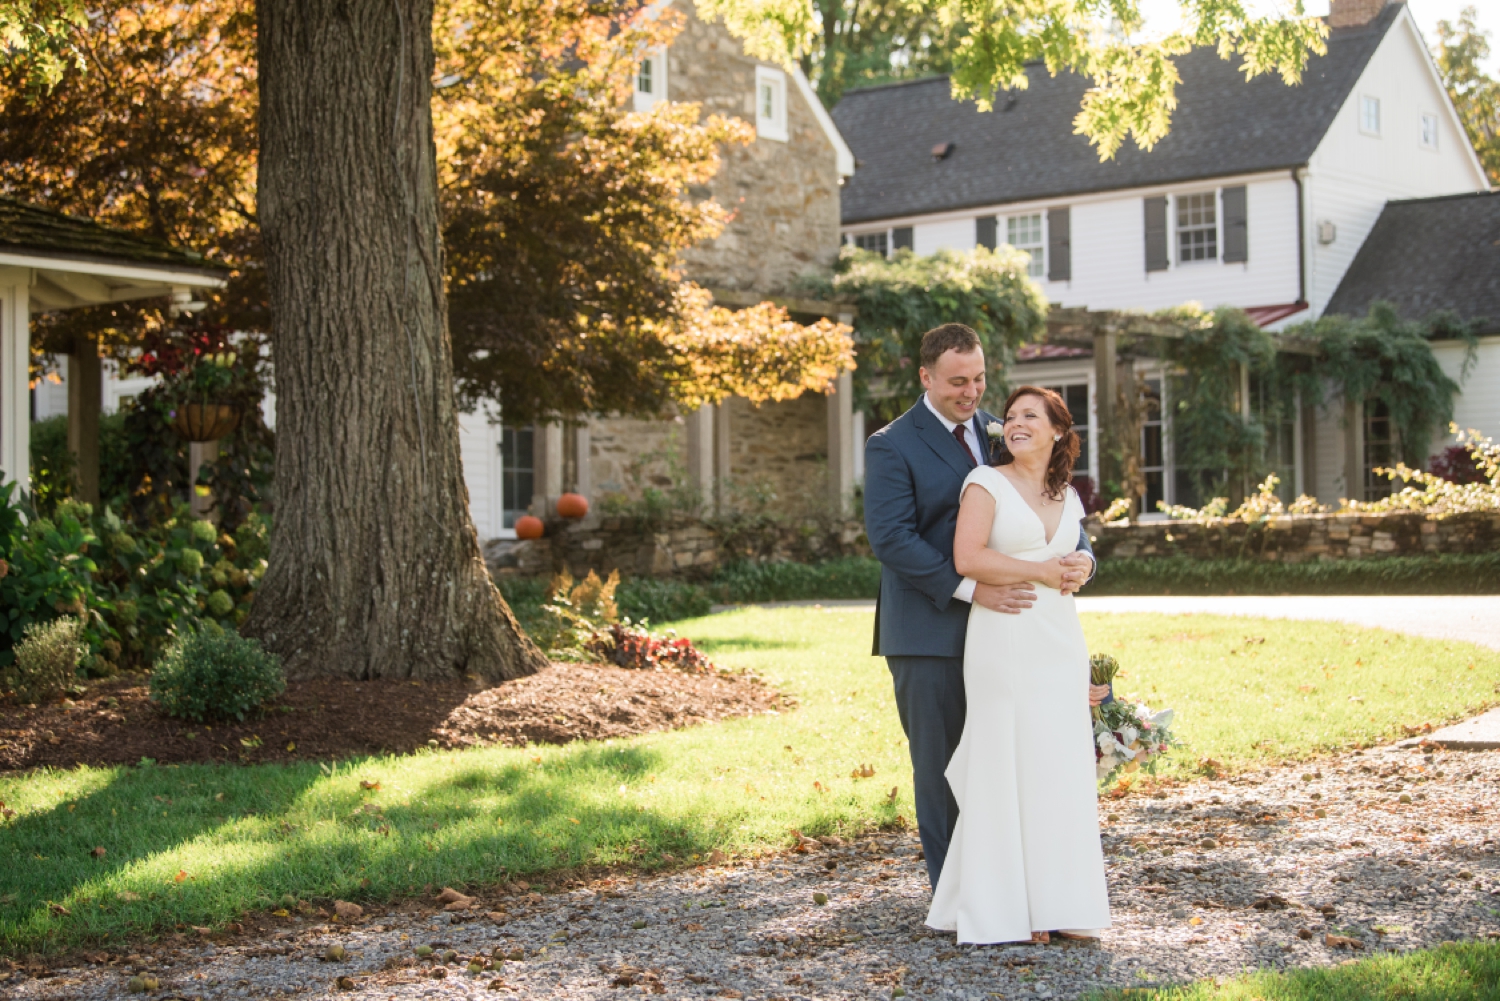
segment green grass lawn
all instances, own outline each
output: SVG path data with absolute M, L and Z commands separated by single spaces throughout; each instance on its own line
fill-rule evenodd
M 469 884 L 583 864 L 662 865 L 664 852 L 684 861 L 715 848 L 744 855 L 790 844 L 788 831 L 852 833 L 912 816 L 909 768 L 883 661 L 868 657 L 871 615 L 863 611 L 801 608 L 742 611 L 681 624 L 722 666 L 752 668 L 802 703 L 797 711 L 624 740 L 559 748 L 485 749 L 297 765 L 86 768 L 0 777 L 0 797 L 18 816 L 0 825 L 0 951 L 10 954 L 151 933 L 177 924 L 218 925 L 290 893 L 300 898 L 388 899 L 431 885 Z M 1225 618 L 1099 615 L 1085 622 L 1092 646 L 1119 656 L 1126 674 L 1119 687 L 1178 708 L 1190 760 L 1210 755 L 1230 767 L 1393 735 L 1403 724 L 1443 718 L 1495 702 L 1500 654 L 1461 644 L 1410 639 L 1325 623 L 1283 623 Z M 876 777 L 852 779 L 851 770 L 868 763 Z
M 1447 943 L 1437 948 L 1400 955 L 1378 956 L 1345 966 L 1297 970 L 1284 973 L 1263 972 L 1221 981 L 1204 981 L 1182 987 L 1107 991 L 1090 997 L 1095 1001 L 1298 1001 L 1488 1001 L 1500 996 L 1500 945 L 1493 943 Z

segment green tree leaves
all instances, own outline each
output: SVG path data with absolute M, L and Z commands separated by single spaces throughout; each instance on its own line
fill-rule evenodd
M 1490 57 L 1491 49 L 1487 32 L 1480 31 L 1476 24 L 1477 10 L 1470 5 L 1462 11 L 1456 24 L 1445 20 L 1438 23 L 1439 44 L 1434 55 L 1445 85 L 1471 142 L 1492 184 L 1500 185 L 1500 83 L 1482 71 L 1482 64 Z

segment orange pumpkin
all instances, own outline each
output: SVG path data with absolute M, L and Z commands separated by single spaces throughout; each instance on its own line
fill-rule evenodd
M 530 515 L 525 515 L 518 519 L 515 525 L 516 538 L 523 540 L 539 539 L 544 533 L 544 524 L 541 519 Z
M 556 508 L 558 515 L 565 518 L 575 519 L 584 517 L 589 509 L 589 503 L 587 499 L 578 493 L 563 493 L 557 501 Z

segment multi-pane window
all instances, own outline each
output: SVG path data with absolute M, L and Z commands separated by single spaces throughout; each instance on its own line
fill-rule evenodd
M 1424 112 L 1421 116 L 1421 129 L 1420 134 L 1422 147 L 1430 149 L 1436 149 L 1438 145 L 1438 115 Z
M 757 133 L 760 137 L 784 142 L 788 140 L 786 97 L 786 77 L 783 71 L 774 67 L 759 66 L 756 70 L 755 108 Z
M 636 89 L 642 93 L 650 94 L 654 92 L 653 83 L 653 67 L 654 59 L 646 58 L 641 61 L 637 76 Z
M 1217 232 L 1216 192 L 1206 192 L 1176 196 L 1178 257 L 1179 263 L 1218 259 Z
M 502 497 L 503 527 L 509 529 L 514 527 L 518 519 L 526 513 L 534 495 L 534 432 L 532 428 L 516 428 L 507 426 L 503 428 L 500 446 L 502 473 Z
M 883 256 L 888 256 L 889 245 L 887 231 L 882 231 L 853 235 L 853 242 L 856 248 L 876 252 Z
M 1265 430 L 1266 438 L 1264 460 L 1265 470 L 1276 474 L 1279 480 L 1275 495 L 1284 503 L 1289 505 L 1296 499 L 1297 471 L 1296 440 L 1298 427 L 1295 406 L 1277 395 L 1269 383 L 1257 375 L 1250 378 L 1251 413 Z
M 1381 130 L 1381 111 L 1379 98 L 1362 94 L 1360 106 L 1360 131 L 1373 135 L 1379 135 Z
M 1075 479 L 1088 476 L 1090 467 L 1089 456 L 1089 395 L 1087 382 L 1067 385 L 1059 385 L 1046 387 L 1058 393 L 1063 399 L 1070 412 L 1073 421 L 1072 428 L 1080 439 L 1080 452 L 1073 469 Z
M 1145 495 L 1142 499 L 1142 512 L 1149 513 L 1156 512 L 1158 502 L 1166 500 L 1165 487 L 1166 461 L 1164 443 L 1164 423 L 1162 403 L 1162 381 L 1158 378 L 1144 380 L 1142 404 L 1144 409 L 1141 436 L 1141 468 L 1145 483 Z
M 1375 472 L 1376 468 L 1392 468 L 1397 462 L 1395 430 L 1388 407 L 1383 401 L 1369 400 L 1364 405 L 1363 444 L 1364 499 L 1377 500 L 1390 496 L 1394 482 L 1390 478 Z
M 666 60 L 664 50 L 656 50 L 643 56 L 637 66 L 634 83 L 633 106 L 635 111 L 640 112 L 648 111 L 657 103 L 666 99 Z
M 1027 214 L 1007 218 L 1007 243 L 1019 250 L 1027 252 L 1030 256 L 1028 275 L 1035 278 L 1045 276 L 1045 247 L 1043 235 L 1042 213 Z

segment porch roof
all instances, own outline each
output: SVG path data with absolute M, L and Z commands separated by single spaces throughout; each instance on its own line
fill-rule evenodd
M 11 198 L 0 197 L 0 266 L 31 269 L 35 277 L 29 288 L 29 311 L 34 313 L 164 295 L 180 290 L 223 287 L 228 269 L 206 262 L 200 254 Z

